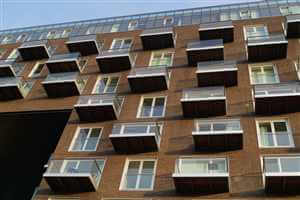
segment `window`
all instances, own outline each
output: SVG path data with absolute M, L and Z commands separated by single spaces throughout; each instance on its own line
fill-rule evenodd
M 276 68 L 274 65 L 270 64 L 271 65 L 254 66 L 250 66 L 250 76 L 251 84 L 267 84 L 278 83 L 280 82 Z
M 97 81 L 93 91 L 94 94 L 111 93 L 115 93 L 116 91 L 117 86 L 119 81 L 119 77 L 115 77 L 111 76 L 112 77 L 102 77 L 97 80 L 99 81 Z
M 138 113 L 138 117 L 142 118 L 145 117 L 163 117 L 165 112 L 166 101 L 166 97 L 142 97 Z
M 40 76 L 41 73 L 44 66 L 44 63 L 38 62 L 37 62 L 33 68 L 29 75 L 29 77 L 36 77 Z
M 129 31 L 134 30 L 136 29 L 138 25 L 138 21 L 136 20 L 132 21 L 130 21 L 128 25 L 128 29 Z
M 22 34 L 17 37 L 17 42 L 24 42 L 27 36 L 27 34 Z
M 11 42 L 12 42 L 13 38 L 13 36 L 11 35 L 7 35 L 7 37 L 6 35 L 2 41 L 2 44 L 7 44 Z
M 99 140 L 101 136 L 102 128 L 78 128 L 71 144 L 69 151 L 96 151 Z
M 118 32 L 120 25 L 121 24 L 113 24 L 111 28 L 111 31 L 109 32 Z
M 266 26 L 262 25 L 259 25 L 255 26 L 249 26 L 245 27 L 245 39 L 248 40 L 254 40 L 264 38 L 268 38 L 269 36 L 269 34 Z
M 6 50 L 2 48 L 0 48 L 0 58 L 2 58 L 6 52 Z
M 152 190 L 154 186 L 155 171 L 156 165 L 156 161 L 154 160 L 127 160 L 125 166 L 121 183 L 120 188 L 120 190 Z
M 153 67 L 166 66 L 170 66 L 172 65 L 173 55 L 175 53 L 169 52 L 153 52 L 151 58 L 149 65 L 149 66 Z
M 132 39 L 114 39 L 111 46 L 111 49 L 129 49 L 131 47 L 132 43 Z
M 18 50 L 16 49 L 14 49 L 10 54 L 7 59 L 16 60 L 18 58 L 19 54 Z
M 259 121 L 256 122 L 258 136 L 259 146 L 262 147 L 293 147 L 294 145 L 292 134 L 292 133 L 288 124 L 288 121 L 283 119 L 284 120 L 281 120 Z
M 300 157 L 289 157 L 285 156 L 287 157 L 265 157 L 264 160 L 264 171 L 268 173 L 291 173 L 300 172 Z
M 174 20 L 173 21 L 173 17 L 166 17 L 163 22 L 165 27 L 166 26 L 172 25 Z
M 72 31 L 72 29 L 65 29 L 63 32 L 61 37 L 64 38 L 69 37 L 69 36 Z
M 182 174 L 209 174 L 214 175 L 212 174 L 226 173 L 228 172 L 226 159 L 222 158 L 210 159 L 188 158 L 182 158 L 180 159 L 179 160 L 179 165 L 177 169 L 177 173 Z

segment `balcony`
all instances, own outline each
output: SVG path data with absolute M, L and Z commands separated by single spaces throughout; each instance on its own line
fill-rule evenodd
M 165 65 L 160 67 L 153 67 L 137 68 L 133 68 L 130 72 L 130 73 L 127 77 L 130 87 L 132 92 L 137 93 L 151 92 L 156 91 L 167 90 L 169 87 L 169 74 L 168 69 Z
M 0 78 L 0 101 L 13 100 L 18 99 L 22 99 L 26 97 L 32 88 L 34 82 L 31 82 L 25 81 L 18 77 L 17 78 L 13 77 L 10 77 L 6 78 Z
M 46 181 L 52 190 L 56 192 L 87 192 L 96 191 L 98 187 L 101 177 L 104 166 L 104 160 L 86 160 L 81 159 L 79 160 L 54 160 L 50 161 L 50 164 L 47 170 L 43 176 Z
M 174 48 L 175 46 L 175 38 L 172 27 L 161 27 L 163 28 L 150 29 L 144 30 L 140 36 L 142 41 L 143 49 L 146 50 L 154 50 L 168 48 Z
M 79 73 L 73 72 L 69 72 L 67 73 L 52 73 L 48 75 L 46 79 L 42 82 L 43 86 L 47 93 L 48 97 L 52 98 L 61 97 L 76 96 L 81 94 L 84 88 L 86 83 L 86 79 L 84 79 L 77 74 Z
M 234 26 L 232 25 L 232 21 L 223 21 L 219 22 L 204 24 L 200 24 L 199 31 L 200 40 L 204 40 L 223 39 L 224 44 L 225 43 L 232 42 L 234 41 Z
M 255 85 L 253 91 L 254 102 L 254 106 L 256 114 L 270 115 L 279 114 L 298 112 L 300 112 L 300 108 L 299 104 L 300 100 L 300 83 L 296 82 L 291 83 L 272 84 L 264 85 Z
M 249 37 L 247 41 L 247 56 L 249 61 L 252 62 L 259 62 L 278 59 L 282 59 L 287 57 L 287 50 L 288 42 L 283 34 L 274 34 L 270 35 L 264 36 Z
M 89 122 L 99 122 L 111 120 L 117 120 L 120 114 L 122 106 L 124 99 L 124 97 L 122 97 L 114 95 L 95 95 L 91 96 L 80 96 L 78 101 L 76 105 L 74 105 L 76 111 L 80 119 L 80 121 Z
M 50 73 L 70 72 L 78 72 L 76 71 L 82 72 L 86 64 L 86 60 L 82 59 L 82 58 L 80 55 L 80 53 L 70 53 L 68 54 L 59 54 L 51 56 L 51 57 L 46 63 L 46 65 Z
M 0 77 L 13 77 L 20 76 L 20 75 L 24 68 L 24 64 L 18 63 L 14 62 L 16 61 L 8 60 L 0 60 Z
M 289 15 L 285 16 L 285 21 L 283 25 L 284 27 L 285 34 L 287 38 L 299 38 L 300 36 L 300 16 L 299 14 L 297 15 Z
M 175 168 L 175 172 L 172 176 L 174 181 L 175 187 L 177 192 L 189 195 L 198 194 L 208 194 L 229 192 L 229 176 L 227 164 L 227 159 L 223 158 L 219 158 L 211 159 L 199 158 L 188 157 L 182 158 L 176 160 Z
M 80 36 L 76 36 L 69 38 L 69 40 L 65 43 L 70 52 L 75 53 L 75 52 L 79 52 L 82 56 L 87 56 L 100 53 L 101 43 L 98 42 L 97 39 L 96 35 L 84 35 Z
M 181 101 L 183 113 L 184 118 L 192 118 L 203 117 L 216 116 L 225 115 L 226 113 L 226 103 L 225 88 L 221 86 L 219 87 L 210 87 L 196 88 L 188 89 L 184 90 L 182 96 Z
M 236 86 L 238 83 L 238 69 L 235 61 L 216 61 L 212 62 L 204 62 L 198 63 L 198 67 L 196 72 L 198 81 L 198 87 L 213 86 L 223 85 L 226 87 Z
M 134 64 L 136 56 L 134 53 L 130 52 L 132 50 L 128 48 L 123 48 L 125 49 L 112 49 L 104 51 L 102 51 L 96 59 L 97 62 L 101 73 L 111 73 L 123 71 L 131 69 Z
M 46 59 L 50 58 L 52 53 L 53 53 L 53 49 L 49 44 L 47 40 L 42 40 L 38 41 L 31 41 L 23 43 L 18 49 L 23 61 L 30 61 L 35 60 Z
M 267 157 L 262 158 L 263 162 L 263 182 L 265 189 L 266 193 L 273 193 L 273 194 L 277 193 L 286 194 L 299 194 L 300 176 L 300 156 L 281 156 L 279 157 L 273 156 Z
M 195 129 L 192 134 L 194 141 L 196 151 L 224 151 L 242 149 L 243 147 L 243 131 L 239 119 L 220 119 L 216 120 L 199 120 L 195 121 Z
M 224 60 L 224 49 L 223 40 L 221 39 L 217 39 L 215 40 L 207 40 L 192 42 L 188 43 L 186 50 L 188 59 L 188 65 L 191 66 L 197 66 L 197 63 L 200 62 L 207 61 L 211 61 Z
M 116 152 L 121 153 L 138 153 L 151 152 L 158 151 L 161 138 L 161 125 L 157 123 L 147 122 L 142 123 L 137 123 L 119 124 L 115 124 L 113 127 L 112 133 L 109 137 L 113 145 Z

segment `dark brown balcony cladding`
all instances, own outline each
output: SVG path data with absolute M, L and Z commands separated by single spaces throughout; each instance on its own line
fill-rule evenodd
M 8 100 L 21 99 L 26 97 L 30 91 L 34 83 L 33 81 L 24 81 L 22 78 L 18 77 L 8 77 L 6 78 L 0 78 L 0 100 L 3 101 Z
M 79 75 L 78 73 L 74 72 L 69 72 L 65 73 L 54 73 L 48 74 L 47 78 L 42 82 L 42 84 L 47 93 L 48 97 L 52 98 L 61 97 L 75 96 L 80 95 L 84 88 L 87 80 L 80 76 Z
M 51 57 L 46 63 L 46 65 L 50 73 L 69 72 L 78 72 L 76 71 L 82 72 L 87 63 L 87 60 L 83 59 L 80 55 L 80 53 L 70 53 L 66 54 L 58 54 L 51 56 Z
M 160 143 L 161 137 L 161 125 L 157 123 L 149 122 L 137 122 L 139 123 L 134 123 L 114 124 L 112 132 L 109 137 L 112 144 L 116 152 L 123 154 L 126 153 L 138 153 L 151 152 L 158 151 Z
M 283 59 L 287 57 L 287 51 L 288 41 L 286 40 L 284 35 L 280 33 L 281 34 L 274 34 L 263 36 L 248 37 L 247 44 L 247 51 L 248 61 L 253 62 L 259 62 L 266 61 L 270 60 Z
M 290 83 L 273 84 L 261 85 L 255 85 L 253 90 L 254 100 L 254 106 L 256 114 L 269 115 L 289 113 L 300 112 L 300 83 L 298 82 L 292 82 Z
M 102 43 L 98 41 L 96 35 L 83 35 L 81 36 L 76 36 L 70 37 L 68 41 L 65 43 L 70 52 L 75 53 L 75 52 L 79 52 L 82 56 L 87 56 L 97 54 L 99 54 L 102 46 Z
M 186 195 L 203 194 L 212 194 L 229 192 L 229 176 L 227 163 L 227 159 L 223 158 L 208 159 L 204 158 L 188 157 L 184 157 L 177 160 L 175 166 L 175 173 L 172 174 L 176 190 L 178 193 L 182 193 Z
M 92 95 L 90 96 L 80 96 L 78 101 L 76 105 L 74 105 L 76 111 L 79 117 L 80 121 L 89 122 L 98 122 L 112 120 L 117 120 L 120 114 L 122 106 L 124 99 L 124 97 L 113 95 Z
M 173 28 L 171 27 L 161 27 L 163 28 L 150 29 L 144 30 L 140 36 L 142 41 L 143 49 L 146 50 L 154 50 L 168 48 L 174 48 L 175 46 L 176 37 L 174 35 Z
M 192 134 L 194 141 L 196 151 L 224 151 L 242 149 L 243 147 L 243 131 L 239 119 L 218 119 L 214 120 L 195 120 L 195 129 Z
M 234 41 L 234 26 L 232 25 L 232 21 L 222 21 L 224 22 L 219 22 L 203 24 L 200 24 L 199 31 L 200 40 L 206 40 L 219 39 L 223 39 L 224 44 L 225 43 L 232 42 Z
M 19 48 L 18 46 L 18 50 L 23 61 L 30 61 L 35 60 L 46 59 L 50 58 L 53 53 L 54 49 L 49 45 L 48 40 L 41 40 L 39 41 L 31 41 L 23 43 Z
M 43 176 L 46 181 L 50 187 L 54 192 L 89 192 L 96 191 L 100 182 L 101 177 L 104 166 L 104 160 L 84 159 L 79 159 L 77 160 L 51 160 L 49 166 L 47 170 Z
M 117 49 L 103 50 L 96 58 L 97 63 L 100 71 L 102 73 L 111 73 L 123 71 L 131 69 L 134 65 L 135 60 L 136 58 L 136 54 L 131 52 L 132 51 L 128 48 L 123 48 L 125 49 Z
M 161 66 L 157 67 L 153 67 L 135 68 L 132 69 L 127 77 L 130 87 L 132 92 L 136 93 L 151 92 L 156 91 L 167 90 L 169 87 L 169 74 L 167 66 Z
M 186 50 L 188 61 L 189 66 L 197 66 L 197 63 L 200 62 L 207 61 L 211 61 L 224 60 L 224 49 L 223 40 L 221 39 L 217 39 L 213 40 L 204 40 L 192 42 L 188 43 Z
M 226 87 L 236 86 L 238 82 L 238 69 L 235 61 L 212 61 L 208 62 L 199 62 L 198 65 L 197 71 L 196 71 L 198 83 L 198 87 L 213 86 L 223 85 Z
M 279 157 L 274 156 L 261 158 L 263 159 L 263 167 L 264 171 L 263 176 L 263 181 L 266 193 L 271 194 L 300 194 L 299 188 L 300 180 L 300 158 L 297 154 L 296 156 L 277 156 Z
M 226 102 L 225 89 L 222 85 L 218 87 L 212 87 L 192 88 L 183 90 L 182 95 L 181 101 L 183 113 L 183 116 L 186 118 L 207 117 L 212 116 L 217 116 L 226 115 Z
M 16 63 L 15 61 L 11 60 L 0 60 L 0 77 L 13 77 L 20 76 L 23 70 L 25 65 L 21 63 Z
M 285 34 L 287 38 L 299 38 L 300 36 L 300 16 L 299 14 L 297 15 L 291 15 L 285 16 L 285 20 L 284 27 Z

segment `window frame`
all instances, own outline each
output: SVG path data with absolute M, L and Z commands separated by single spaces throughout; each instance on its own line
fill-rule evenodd
M 120 75 L 111 75 L 105 76 L 101 75 L 103 76 L 100 75 L 97 79 L 93 88 L 92 93 L 93 94 L 113 94 L 117 93 L 117 89 L 119 85 L 120 81 Z M 104 92 L 102 93 L 96 93 L 97 88 L 100 81 L 101 80 L 104 78 L 108 78 L 109 80 L 109 85 L 111 82 L 111 78 L 116 78 L 117 76 L 118 80 L 115 88 L 113 92 L 106 92 L 108 85 L 105 85 Z
M 111 43 L 109 50 L 114 51 L 118 50 L 122 50 L 126 48 L 123 48 L 125 41 L 126 40 L 131 40 L 130 47 L 129 46 L 128 50 L 131 49 L 131 48 L 133 44 L 133 38 L 127 37 L 129 38 L 114 38 Z M 118 40 L 122 40 L 122 42 L 120 48 L 112 48 L 116 45 L 115 44 Z
M 75 134 L 74 134 L 71 142 L 68 149 L 68 152 L 96 152 L 102 136 L 103 128 L 103 127 L 84 127 L 78 126 L 76 129 Z M 95 128 L 101 129 L 99 135 L 97 142 L 94 149 L 92 150 L 85 150 L 86 145 L 88 140 L 85 140 L 84 142 L 84 146 L 83 150 L 73 150 L 73 148 L 78 137 L 81 129 L 86 129 L 88 128 L 89 130 L 89 131 L 87 139 L 89 139 L 92 131 L 92 129 L 97 129 Z
M 269 63 L 262 63 L 260 64 L 254 64 L 254 65 L 252 64 L 248 65 L 249 74 L 250 82 L 251 85 L 258 85 L 269 84 L 273 84 L 280 83 L 279 72 L 278 74 L 277 66 L 275 64 Z M 269 67 L 267 66 L 272 66 L 273 68 L 274 73 L 276 82 L 272 83 L 266 83 L 268 82 L 260 83 L 255 83 L 252 76 L 252 68 L 260 68 L 262 73 L 263 70 L 264 72 L 264 67 Z
M 295 145 L 293 136 L 293 132 L 292 132 L 289 120 L 286 118 L 278 118 L 276 119 L 255 119 L 256 129 L 256 131 L 258 143 L 259 148 L 295 148 Z M 274 126 L 274 122 L 285 122 L 289 139 L 290 145 L 288 146 L 279 146 L 276 138 L 276 134 Z M 273 142 L 274 142 L 274 146 L 264 146 L 261 140 L 261 133 L 259 128 L 259 124 L 262 123 L 270 123 L 271 127 Z
M 121 181 L 120 182 L 119 191 L 153 191 L 154 189 L 156 173 L 157 163 L 158 162 L 157 159 L 153 158 L 134 159 L 131 159 L 127 158 L 124 165 Z M 139 168 L 139 172 L 138 172 L 140 175 L 140 172 L 143 166 L 145 161 L 154 161 L 153 175 L 152 180 L 151 188 L 145 189 L 147 188 L 140 189 L 142 188 L 137 188 L 138 185 L 139 187 L 140 181 L 140 176 L 137 177 L 136 187 L 135 189 L 125 188 L 124 186 L 126 185 L 124 184 L 126 177 L 126 175 L 128 171 L 129 163 L 132 161 L 136 161 L 140 162 Z
M 264 24 L 256 24 L 254 25 L 247 25 L 243 27 L 244 35 L 244 40 L 247 41 L 248 41 L 248 35 L 247 28 L 252 27 L 256 27 L 254 28 L 259 27 L 264 27 L 265 31 L 265 32 L 268 34 L 264 36 L 269 36 L 270 34 L 268 28 L 268 26 Z
M 159 95 L 157 96 L 141 96 L 140 102 L 138 107 L 138 111 L 136 117 L 137 118 L 161 118 L 165 117 L 166 108 L 167 104 L 167 96 Z M 163 97 L 164 99 L 164 106 L 163 111 L 161 116 L 153 116 L 153 110 L 155 109 L 153 109 L 157 98 L 161 98 Z M 151 98 L 153 99 L 151 107 L 151 112 L 150 116 L 141 116 L 142 111 L 142 107 L 145 99 L 148 99 Z M 154 100 L 155 98 L 155 102 Z
M 153 51 L 152 50 L 151 55 L 149 62 L 148 67 L 157 67 L 166 66 L 164 65 L 151 65 L 154 58 L 154 55 L 159 53 L 161 54 L 160 59 L 160 60 L 164 58 L 166 53 L 170 53 L 172 54 L 171 58 L 171 62 L 170 65 L 165 65 L 168 67 L 174 66 L 173 65 L 174 55 L 175 53 L 171 51 Z
M 28 76 L 28 77 L 33 78 L 40 77 L 43 70 L 44 70 L 45 62 L 38 62 L 40 61 L 36 62 L 34 66 Z M 39 65 L 40 65 L 43 64 L 42 70 L 41 70 L 39 74 L 35 74 L 34 76 L 35 71 L 37 70 Z

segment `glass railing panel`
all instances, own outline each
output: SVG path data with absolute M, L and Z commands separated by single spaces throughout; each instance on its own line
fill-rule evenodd
M 227 28 L 231 28 L 233 27 L 232 22 L 233 21 L 219 21 L 221 22 L 208 23 L 204 24 L 200 24 L 200 26 L 199 30 L 203 30 L 218 29 Z
M 205 72 L 210 71 L 233 71 L 237 70 L 237 68 L 236 61 L 211 61 L 207 62 L 198 62 L 197 69 L 197 73 Z
M 205 40 L 190 42 L 187 44 L 187 50 L 199 49 L 214 48 L 221 48 L 225 47 L 223 45 L 223 40 L 221 39 L 215 39 L 211 40 Z
M 195 88 L 183 90 L 183 94 L 182 99 L 185 100 L 202 99 L 210 99 L 224 97 L 225 99 L 225 91 L 224 87 L 204 87 L 200 88 Z
M 67 54 L 57 54 L 53 55 L 49 58 L 47 62 L 52 62 L 56 61 L 58 62 L 62 60 L 70 59 L 74 60 L 72 59 L 76 60 L 80 57 L 80 53 L 69 53 Z
M 81 42 L 88 41 L 97 41 L 97 39 L 96 35 L 82 35 L 78 36 L 73 36 L 69 38 L 68 43 L 77 42 L 83 41 Z
M 26 42 L 21 45 L 21 48 L 31 47 L 34 46 L 38 46 L 47 45 L 48 43 L 48 41 L 46 40 L 37 40 L 33 41 L 30 41 Z
M 78 73 L 74 72 L 69 72 L 65 73 L 52 73 L 48 74 L 47 78 L 43 81 L 48 83 L 55 82 L 64 82 L 68 81 L 68 82 L 72 81 L 76 81 L 78 76 Z
M 4 78 L 0 78 L 0 87 L 13 86 L 13 85 L 17 86 L 20 81 L 20 78 L 10 77 L 6 77 Z
M 198 134 L 216 134 L 220 133 L 225 134 L 242 133 L 242 129 L 241 124 L 239 119 L 224 119 L 222 120 L 197 120 L 195 121 L 195 125 L 194 132 Z
M 147 76 L 147 75 L 151 76 L 151 75 L 155 76 L 157 74 L 163 74 L 167 76 L 168 79 L 168 70 L 167 66 L 158 66 L 160 67 L 155 66 L 157 67 L 148 67 L 138 68 L 134 68 L 131 70 L 129 75 L 132 76 Z
M 291 95 L 300 95 L 300 83 L 279 83 L 281 84 L 277 84 L 259 85 L 255 85 L 254 88 L 254 92 L 255 96 L 259 96 L 258 97 L 262 95 L 264 96 L 269 95 Z
M 284 34 L 279 33 L 277 34 L 273 34 L 261 36 L 254 36 L 246 38 L 248 39 L 247 41 L 248 45 L 254 45 L 258 43 L 287 43 L 287 39 L 286 41 Z
M 160 34 L 164 34 L 173 33 L 173 27 L 160 27 L 162 28 L 157 28 L 147 29 L 142 32 L 141 36 L 151 35 Z
M 270 174 L 279 174 L 277 173 L 291 174 L 294 176 L 299 176 L 300 174 L 300 157 L 298 156 L 293 156 L 277 157 L 273 156 L 275 157 L 264 157 L 263 160 L 264 168 L 264 172 Z

